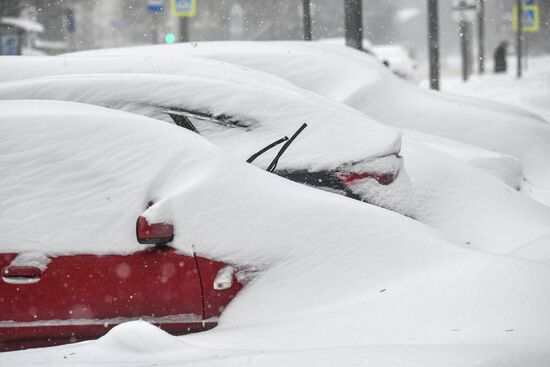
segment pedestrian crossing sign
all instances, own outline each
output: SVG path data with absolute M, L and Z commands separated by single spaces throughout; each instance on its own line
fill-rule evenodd
M 540 13 L 538 5 L 523 5 L 521 10 L 522 28 L 522 32 L 538 32 L 540 28 Z M 513 11 L 513 27 L 514 31 L 518 31 L 518 11 L 517 6 L 514 6 Z
M 170 0 L 171 12 L 172 16 L 181 17 L 192 17 L 196 15 L 196 0 Z

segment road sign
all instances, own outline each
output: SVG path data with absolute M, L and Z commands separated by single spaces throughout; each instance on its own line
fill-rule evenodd
M 0 35 L 0 55 L 20 55 L 21 53 L 20 37 L 16 33 L 11 35 Z
M 164 1 L 162 0 L 147 0 L 147 8 L 148 12 L 156 14 L 163 12 L 164 8 Z
M 172 16 L 183 17 L 192 17 L 196 15 L 196 0 L 170 0 L 171 6 L 171 12 Z
M 73 9 L 69 8 L 65 8 L 64 11 L 65 20 L 65 24 L 66 28 L 69 33 L 74 33 L 76 30 L 76 25 L 75 20 L 74 13 Z
M 540 11 L 538 5 L 524 5 L 521 12 L 522 26 L 523 32 L 538 32 L 540 28 Z M 514 6 L 513 11 L 513 27 L 514 31 L 518 31 L 518 11 L 517 6 Z M 537 3 L 534 1 L 525 0 L 525 3 Z

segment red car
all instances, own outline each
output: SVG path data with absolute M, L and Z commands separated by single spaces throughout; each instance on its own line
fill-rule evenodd
M 118 324 L 129 320 L 144 319 L 173 334 L 181 334 L 206 330 L 214 327 L 221 312 L 242 287 L 235 277 L 233 268 L 223 263 L 172 248 L 169 243 L 177 230 L 170 223 L 150 223 L 139 214 L 153 204 L 149 195 L 162 200 L 162 195 L 155 193 L 155 188 L 163 186 L 154 183 L 153 167 L 162 163 L 141 161 L 136 164 L 142 170 L 134 174 L 125 186 L 120 183 L 130 175 L 121 169 L 110 171 L 118 160 L 122 168 L 128 165 L 121 157 L 146 151 L 137 139 L 135 145 L 112 144 L 118 155 L 108 151 L 111 142 L 89 136 L 93 143 L 85 147 L 83 143 L 72 146 L 80 136 L 78 130 L 91 128 L 116 142 L 118 134 L 128 142 L 131 132 L 128 128 L 145 118 L 115 112 L 90 106 L 57 102 L 17 101 L 0 103 L 5 114 L 0 119 L 0 128 L 3 138 L 0 144 L 0 155 L 11 157 L 1 163 L 6 180 L 0 190 L 0 197 L 5 206 L 2 211 L 0 228 L 5 234 L 0 245 L 0 351 L 4 351 L 74 342 L 99 337 Z M 110 119 L 119 123 L 112 133 L 93 122 Z M 193 136 L 188 149 L 197 149 L 202 141 Z M 49 145 L 45 136 L 49 131 L 56 134 Z M 152 151 L 159 145 L 151 135 Z M 74 135 L 67 138 L 64 129 Z M 142 175 L 144 182 L 135 182 Z M 126 115 L 131 121 L 125 124 Z
M 179 255 L 171 246 L 158 245 L 129 255 L 103 255 L 83 254 L 51 257 L 45 270 L 38 266 L 13 264 L 18 253 L 1 253 L 2 280 L 0 287 L 0 313 L 3 320 L 0 324 L 0 350 L 4 351 L 68 343 L 99 337 L 115 326 L 123 322 L 138 319 L 144 319 L 173 334 L 181 334 L 206 330 L 216 326 L 217 318 L 229 302 L 241 288 L 241 284 L 233 280 L 232 268 L 223 263 L 196 256 Z M 146 226 L 154 234 L 155 228 L 167 226 L 163 224 L 148 226 L 144 218 L 139 218 L 138 233 L 143 233 Z

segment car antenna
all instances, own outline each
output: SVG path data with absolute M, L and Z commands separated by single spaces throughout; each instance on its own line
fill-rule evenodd
M 270 164 L 267 169 L 268 172 L 274 172 L 280 158 L 284 153 L 297 136 L 308 126 L 307 123 L 305 123 L 301 125 L 301 126 L 291 137 L 281 148 L 278 153 Z
M 255 153 L 246 160 L 247 163 L 251 163 L 258 157 L 262 154 L 285 141 L 289 140 L 290 139 L 286 136 L 283 137 L 263 148 L 259 151 Z

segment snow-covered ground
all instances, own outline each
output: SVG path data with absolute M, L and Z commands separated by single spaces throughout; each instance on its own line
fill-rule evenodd
M 466 83 L 457 78 L 445 78 L 442 84 L 445 91 L 487 99 L 505 103 L 531 111 L 539 115 L 550 122 L 550 107 L 548 101 L 550 101 L 550 56 L 540 56 L 530 58 L 523 71 L 523 76 L 520 80 L 516 76 L 515 62 L 511 62 L 507 74 L 496 74 L 488 72 L 481 76 L 474 74 Z

